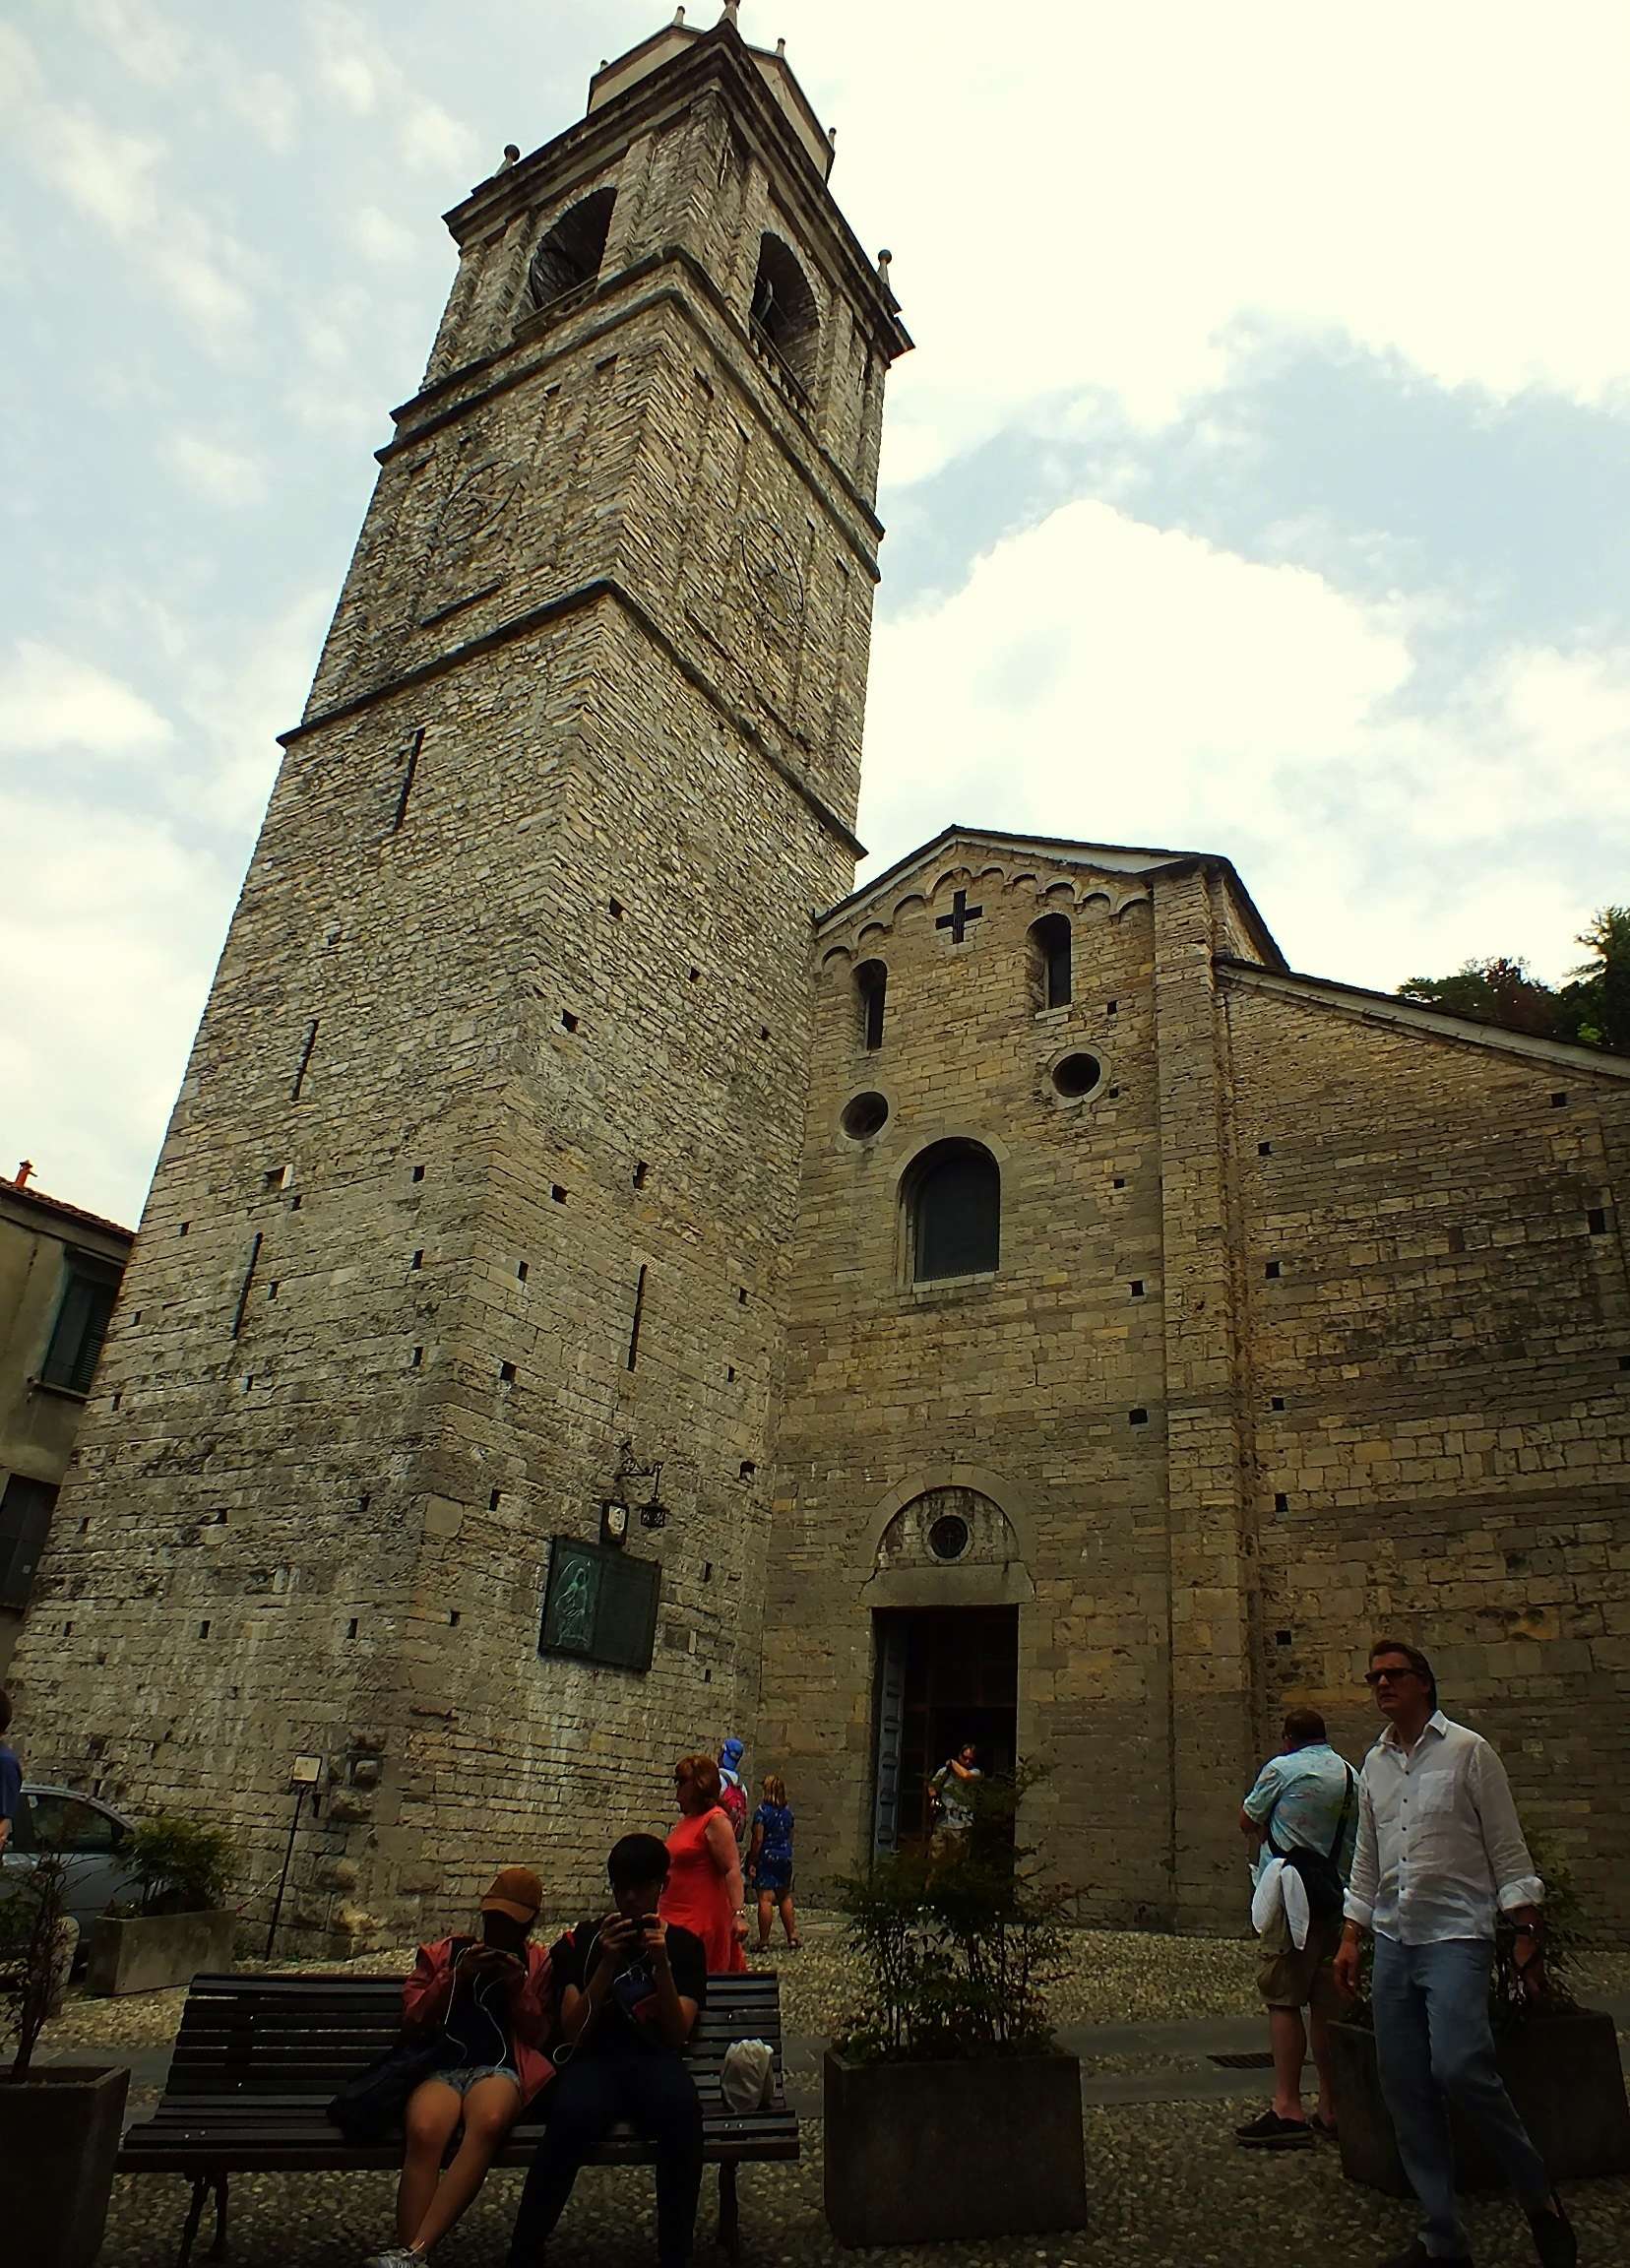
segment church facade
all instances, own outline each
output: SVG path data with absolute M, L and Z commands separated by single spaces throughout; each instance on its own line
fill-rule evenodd
M 1237 1922 L 1237 1797 L 1286 1697 L 1316 1699 L 1356 1742 L 1365 1643 L 1382 1624 L 1435 1650 L 1452 1698 L 1499 1740 L 1550 1849 L 1623 1860 L 1630 1648 L 1630 1302 L 1623 1242 L 1630 1065 L 1293 976 L 1224 859 L 953 830 L 851 896 L 884 376 L 909 344 L 882 258 L 863 256 L 830 194 L 831 144 L 782 56 L 747 46 L 731 10 L 708 32 L 673 25 L 596 75 L 585 119 L 454 209 L 460 269 L 422 389 L 401 411 L 303 720 L 293 731 L 176 1107 L 17 1661 L 31 1770 L 232 1824 L 245 1888 L 276 1870 L 296 1756 L 321 1772 L 295 1859 L 293 1929 L 336 1950 L 442 1923 L 501 1860 L 536 1863 L 565 1906 L 590 1891 L 611 1834 L 665 1819 L 672 1758 L 735 1731 L 793 1788 L 806 1891 L 921 1830 L 924 1776 L 953 1737 L 1042 1765 L 1032 1828 L 1095 1916 L 1207 1927 Z

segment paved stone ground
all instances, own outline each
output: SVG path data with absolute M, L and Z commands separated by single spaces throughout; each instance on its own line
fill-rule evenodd
M 1141 2268 L 1371 2268 L 1412 2233 L 1410 2209 L 1344 2182 L 1334 2150 L 1269 2156 L 1237 2150 L 1231 2132 L 1264 2077 L 1209 2066 L 1209 2053 L 1262 2046 L 1248 1944 L 1080 1931 L 1054 2002 L 1066 2043 L 1086 2057 L 1084 2118 L 1093 2221 L 1087 2232 L 986 2244 L 892 2249 L 860 2256 L 881 2268 L 1102 2267 L 1134 2261 Z M 853 2001 L 853 1975 L 831 1918 L 811 1915 L 801 1954 L 771 1956 L 783 1975 L 789 2091 L 805 2122 L 801 2165 L 744 2169 L 741 2195 L 747 2268 L 810 2268 L 850 2259 L 832 2239 L 823 2215 L 818 2073 L 821 2042 Z M 347 2268 L 390 2234 L 393 2182 L 381 2175 L 302 2175 L 234 2180 L 230 2259 L 237 2268 Z M 48 2035 L 43 2051 L 55 2057 L 117 2051 L 133 2062 L 132 2118 L 152 2108 L 183 1995 L 165 1992 L 114 2003 L 74 1997 Z M 649 2174 L 587 2172 L 551 2253 L 550 2268 L 631 2268 L 654 2257 L 653 2194 Z M 176 2177 L 121 2178 L 98 2268 L 172 2268 L 187 2187 Z M 1630 2181 L 1576 2184 L 1568 2193 L 1587 2268 L 1624 2268 L 1630 2261 Z M 521 2175 L 498 2174 L 437 2258 L 438 2268 L 501 2268 Z M 1513 2268 L 1534 2258 L 1524 2226 L 1508 2199 L 1473 2199 L 1468 2210 L 1480 2268 Z M 1630 1989 L 1630 1953 L 1596 1958 L 1583 1980 L 1588 1997 L 1621 1999 Z M 721 2255 L 699 2243 L 698 2268 Z M 369 1967 L 399 1970 L 402 1960 L 383 1956 Z M 701 2225 L 710 2229 L 711 2175 Z

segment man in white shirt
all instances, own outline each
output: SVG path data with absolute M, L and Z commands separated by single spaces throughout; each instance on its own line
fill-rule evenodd
M 1442 1716 L 1430 1662 L 1415 1648 L 1383 1639 L 1372 1646 L 1367 1679 L 1387 1726 L 1362 1767 L 1357 1845 L 1345 1904 L 1346 1922 L 1335 1966 L 1338 1984 L 1349 1997 L 1357 1988 L 1362 1937 L 1374 1930 L 1373 2011 L 1380 2077 L 1406 2172 L 1426 2216 L 1422 2237 L 1385 2268 L 1472 2268 L 1469 2241 L 1457 2209 L 1447 2102 L 1479 2127 L 1492 2155 L 1504 2168 L 1527 2214 L 1542 2268 L 1574 2268 L 1578 2244 L 1547 2173 L 1507 2094 L 1496 2064 L 1488 2007 L 1496 1911 L 1511 1915 L 1530 1953 L 1524 1979 L 1532 1994 L 1544 1988 L 1539 1954 L 1543 1885 L 1536 1876 L 1500 1759 L 1481 1736 Z

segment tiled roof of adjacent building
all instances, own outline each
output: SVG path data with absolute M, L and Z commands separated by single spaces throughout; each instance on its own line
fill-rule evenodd
M 130 1242 L 134 1241 L 135 1231 L 129 1228 L 53 1196 L 30 1184 L 21 1185 L 0 1174 L 0 1194 L 62 1220 L 97 1229 Z

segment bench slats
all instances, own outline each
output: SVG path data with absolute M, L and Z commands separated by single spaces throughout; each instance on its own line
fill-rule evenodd
M 117 2164 L 125 2172 L 183 2172 L 197 2180 L 228 2171 L 394 2170 L 400 2164 L 401 2143 L 350 2144 L 325 2119 L 325 2105 L 342 2084 L 394 2043 L 401 2028 L 401 1980 L 314 1974 L 301 1976 L 203 1975 L 194 1979 L 184 2007 L 164 2095 L 155 2114 L 126 2134 Z M 778 1978 L 770 1972 L 709 1979 L 709 1996 L 685 2052 L 703 2107 L 705 2160 L 725 2167 L 748 2161 L 787 2162 L 799 2156 L 798 2119 L 784 2105 Z M 770 2044 L 775 2057 L 775 2099 L 767 2110 L 744 2115 L 726 2110 L 720 2091 L 723 2056 L 733 2041 L 757 2038 Z M 609 2133 L 593 2162 L 613 2165 L 650 2163 L 651 2147 L 625 2127 Z M 497 2162 L 526 2164 L 544 2132 L 543 2120 L 529 2112 L 511 2130 Z

